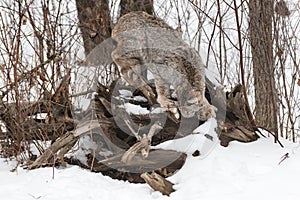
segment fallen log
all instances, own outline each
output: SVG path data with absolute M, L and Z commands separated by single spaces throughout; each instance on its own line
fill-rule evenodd
M 189 123 L 185 126 L 181 124 L 183 130 L 179 131 L 179 124 L 169 118 L 170 113 L 155 114 L 147 115 L 138 115 L 130 114 L 123 108 L 119 108 L 115 114 L 109 105 L 114 98 L 111 97 L 114 84 L 110 88 L 100 85 L 98 87 L 98 94 L 95 96 L 94 103 L 97 119 L 93 121 L 88 121 L 80 125 L 73 131 L 69 132 L 58 140 L 42 155 L 32 164 L 28 168 L 34 168 L 52 163 L 58 151 L 66 153 L 71 149 L 72 145 L 67 146 L 67 144 L 74 144 L 80 136 L 96 128 L 100 128 L 97 133 L 108 149 L 115 154 L 109 158 L 99 158 L 95 159 L 95 156 L 91 156 L 88 168 L 95 172 L 101 172 L 114 178 L 126 177 L 124 173 L 130 174 L 126 176 L 133 181 L 141 182 L 141 178 L 131 178 L 134 177 L 140 177 L 141 173 L 156 170 L 160 167 L 154 168 L 166 158 L 174 159 L 174 156 L 181 158 L 180 163 L 177 167 L 182 166 L 185 160 L 179 153 L 164 151 L 159 153 L 164 156 L 159 157 L 156 151 L 151 151 L 148 159 L 142 159 L 139 152 L 131 158 L 131 162 L 127 163 L 122 162 L 122 157 L 127 150 L 137 142 L 135 136 L 127 133 L 133 132 L 128 127 L 128 122 L 133 129 L 138 130 L 142 133 L 147 133 L 151 127 L 147 126 L 149 122 L 161 119 L 161 115 L 165 115 L 166 121 L 162 130 L 153 136 L 151 144 L 155 145 L 174 138 L 183 137 L 192 132 L 200 123 L 192 125 Z M 247 122 L 241 111 L 236 112 L 232 106 L 234 101 L 232 100 L 226 105 L 227 111 L 225 121 L 220 127 L 221 132 L 220 136 L 221 144 L 227 146 L 231 140 L 237 140 L 243 142 L 249 142 L 257 139 L 257 135 L 254 130 L 247 127 Z M 228 97 L 234 96 L 236 98 L 239 91 L 235 88 Z M 132 169 L 137 170 L 138 166 L 142 166 L 135 175 L 129 173 Z M 62 160 L 64 155 L 62 153 L 55 158 Z M 131 99 L 131 103 L 139 104 L 139 102 L 133 102 Z M 224 107 L 217 107 L 225 110 Z M 96 151 L 95 154 L 101 153 Z M 240 98 L 238 102 L 242 102 Z M 91 111 L 86 112 L 91 114 Z M 114 104 L 119 103 L 115 101 Z M 117 176 L 112 174 L 118 174 Z
M 168 177 L 172 175 L 177 171 L 184 165 L 186 158 L 186 154 L 173 151 L 157 149 L 155 150 L 151 150 L 147 159 L 142 159 L 141 155 L 138 154 L 133 157 L 132 162 L 128 163 L 121 162 L 121 158 L 124 152 L 119 153 L 119 154 L 103 160 L 99 161 L 94 160 L 94 164 L 90 167 L 91 171 L 96 172 L 100 172 L 104 175 L 110 176 L 112 178 L 120 180 L 126 180 L 133 183 L 145 183 L 145 180 L 141 176 L 141 174 L 154 171 L 164 177 Z M 92 158 L 90 158 L 87 163 L 91 165 Z
M 164 178 L 158 174 L 154 172 L 150 174 L 149 173 L 145 173 L 141 174 L 141 177 L 145 180 L 148 185 L 156 191 L 158 191 L 165 195 L 169 196 L 171 193 L 175 191 L 173 187 L 174 184 Z
M 242 88 L 240 84 L 236 85 L 231 91 L 226 93 L 226 113 L 224 121 L 219 122 L 219 125 L 221 132 L 219 136 L 221 146 L 228 146 L 230 141 L 236 140 L 242 142 L 251 142 L 257 140 L 259 137 L 257 133 L 259 131 L 255 125 L 254 120 L 249 113 L 251 113 L 250 109 L 245 102 L 244 96 L 243 95 Z
M 172 167 L 174 171 L 181 168 L 185 160 L 186 156 L 184 153 L 180 153 L 175 151 L 158 149 L 154 149 L 156 150 L 151 150 L 147 159 L 143 159 L 141 154 L 138 153 L 132 158 L 130 162 L 125 163 L 120 160 L 124 152 L 114 156 L 107 159 L 102 160 L 97 163 L 101 164 L 98 167 L 94 166 L 94 171 L 97 170 L 100 172 L 105 170 L 107 168 L 111 168 L 115 169 L 119 171 L 137 173 L 142 174 L 142 173 L 154 171 L 158 169 L 161 169 L 168 166 Z
M 85 123 L 84 123 L 79 126 L 73 131 L 68 132 L 57 140 L 38 157 L 35 161 L 27 163 L 28 167 L 28 169 L 33 169 L 38 168 L 42 166 L 50 166 L 58 160 L 62 161 L 65 154 L 66 153 L 72 148 L 77 141 L 80 136 L 90 131 L 95 128 L 100 127 L 99 122 L 97 121 L 89 121 Z M 57 156 L 58 151 L 59 152 L 61 153 Z
M 0 119 L 3 123 L 6 129 L 5 139 L 10 140 L 12 144 L 7 148 L 10 148 L 18 154 L 24 150 L 24 141 L 42 140 L 43 141 L 50 140 L 55 141 L 58 137 L 63 136 L 66 132 L 74 129 L 74 122 L 71 115 L 71 102 L 69 97 L 69 93 L 70 71 L 68 71 L 66 75 L 62 78 L 61 82 L 56 89 L 53 95 L 49 94 L 45 88 L 44 95 L 40 99 L 33 102 L 25 102 L 19 101 L 18 103 L 4 102 L 0 96 Z M 29 148 L 26 149 L 30 152 L 26 152 L 30 155 L 31 153 Z M 44 117 L 37 117 L 41 114 Z

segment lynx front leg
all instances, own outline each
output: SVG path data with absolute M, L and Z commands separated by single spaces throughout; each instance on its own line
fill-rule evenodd
M 169 84 L 165 82 L 161 79 L 156 77 L 155 80 L 156 89 L 157 93 L 157 101 L 165 111 L 169 111 L 173 113 L 174 113 L 176 118 L 179 118 L 179 115 L 177 109 L 177 104 L 169 98 L 171 98 L 170 88 L 170 84 Z
M 122 42 L 120 42 L 120 45 L 113 51 L 111 55 L 115 63 L 121 68 L 120 71 L 122 76 L 125 80 L 126 82 L 135 87 L 139 89 L 144 95 L 147 99 L 149 103 L 153 105 L 156 101 L 155 100 L 155 94 L 143 76 L 144 75 L 140 73 L 142 69 L 144 69 L 145 68 L 141 65 L 141 61 L 138 57 L 134 57 L 136 56 L 134 52 L 126 52 L 122 47 Z
M 210 104 L 209 103 L 205 97 L 204 93 L 201 94 L 201 92 L 195 92 L 197 100 L 197 104 L 199 105 L 198 118 L 199 120 L 204 121 L 208 120 L 209 118 L 216 117 L 216 114 L 217 108 Z
M 148 84 L 146 80 L 142 77 L 142 75 L 136 72 L 134 68 L 133 68 L 125 73 L 120 72 L 122 73 L 124 79 L 131 85 L 132 85 L 140 90 L 144 95 L 147 99 L 149 103 L 149 104 L 153 105 L 156 101 L 155 98 L 155 94 L 152 89 Z
M 192 76 L 192 80 L 194 83 L 192 95 L 195 98 L 190 99 L 188 103 L 191 104 L 196 105 L 198 108 L 197 114 L 199 120 L 204 121 L 208 120 L 209 118 L 216 117 L 216 114 L 217 108 L 210 104 L 209 103 L 205 97 L 205 80 L 204 71 L 198 71 L 200 72 L 196 73 Z

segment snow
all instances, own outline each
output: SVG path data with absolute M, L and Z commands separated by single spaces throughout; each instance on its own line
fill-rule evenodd
M 189 135 L 183 138 L 176 139 L 167 141 L 156 146 L 153 148 L 160 148 L 168 150 L 173 150 L 185 153 L 188 155 L 192 155 L 197 149 L 200 153 L 200 158 L 204 158 L 209 155 L 209 154 L 219 140 L 215 131 L 215 129 L 217 126 L 217 122 L 214 118 L 210 118 L 207 122 L 196 128 L 193 132 L 194 134 Z M 211 140 L 206 137 L 207 135 L 211 137 Z
M 298 188 L 298 180 L 300 180 L 299 166 L 300 160 L 300 151 L 299 144 L 294 144 L 284 141 L 285 148 L 281 148 L 278 144 L 273 144 L 273 138 L 262 138 L 255 142 L 245 144 L 243 143 L 233 142 L 226 148 L 217 145 L 211 153 L 204 159 L 197 157 L 193 157 L 189 155 L 185 164 L 181 170 L 168 179 L 174 183 L 176 191 L 168 197 L 154 191 L 147 184 L 134 184 L 127 182 L 115 180 L 97 173 L 92 173 L 77 166 L 69 166 L 66 168 L 54 169 L 54 179 L 52 179 L 53 173 L 52 168 L 45 168 L 28 171 L 19 167 L 16 172 L 9 172 L 16 164 L 11 161 L 6 163 L 4 159 L 0 159 L 0 192 L 1 200 L 24 200 L 41 199 L 45 200 L 68 199 L 78 200 L 87 199 L 96 199 L 107 200 L 116 199 L 129 200 L 141 199 L 150 200 L 155 199 L 160 200 L 165 199 L 180 200 L 184 199 L 191 200 L 214 200 L 218 199 L 231 200 L 249 200 L 266 198 L 276 200 L 286 199 L 293 200 L 299 199 Z M 278 165 L 282 156 L 287 153 L 291 156 Z
M 146 109 L 148 108 L 143 108 L 140 106 L 129 103 L 125 103 L 124 106 L 120 106 L 120 107 L 124 107 L 127 113 L 128 112 L 130 114 L 144 115 L 149 114 L 149 110 Z
M 193 131 L 195 134 L 179 139 L 163 143 L 156 147 L 175 150 L 188 153 L 188 158 L 182 169 L 168 179 L 175 184 L 176 191 L 169 197 L 162 195 L 158 192 L 154 192 L 147 184 L 132 184 L 128 182 L 114 180 L 100 174 L 92 173 L 77 166 L 69 166 L 57 169 L 45 168 L 28 171 L 19 167 L 16 172 L 9 172 L 17 165 L 12 161 L 7 163 L 5 159 L 0 159 L 0 200 L 16 200 L 43 199 L 47 200 L 66 199 L 80 200 L 85 199 L 99 199 L 103 200 L 118 199 L 127 200 L 146 199 L 198 200 L 214 200 L 218 199 L 231 200 L 249 200 L 266 198 L 276 200 L 283 199 L 294 200 L 299 199 L 298 192 L 300 176 L 299 169 L 300 165 L 299 144 L 294 144 L 284 141 L 285 149 L 273 143 L 273 138 L 262 138 L 255 142 L 247 144 L 233 142 L 226 148 L 217 145 L 216 135 L 212 135 L 213 141 L 207 139 L 204 135 L 212 133 L 216 122 L 212 119 Z M 74 89 L 75 94 L 95 89 L 96 70 L 91 67 L 83 66 L 77 69 L 76 84 L 78 88 Z M 207 47 L 210 34 L 206 37 L 203 33 L 201 45 L 198 49 L 205 63 L 208 58 L 206 74 L 211 80 L 215 80 L 217 64 L 211 51 L 208 57 Z M 29 25 L 23 25 L 22 30 L 30 41 L 22 40 L 24 51 L 24 60 L 29 63 L 35 60 L 33 49 L 26 43 L 33 43 L 33 38 L 29 36 L 32 31 Z M 228 61 L 231 66 L 226 70 L 230 77 L 234 77 L 236 60 L 237 58 L 235 49 L 228 48 Z M 84 110 L 87 108 L 94 93 L 90 93 L 83 97 L 78 97 L 73 104 Z M 138 114 L 150 114 L 147 109 L 127 103 L 123 106 L 129 113 Z M 231 36 L 236 42 L 235 25 L 231 20 L 225 20 L 224 29 L 229 30 Z M 203 32 L 211 33 L 213 25 L 208 19 L 203 26 Z M 174 16 L 175 20 L 167 19 L 172 26 L 177 27 L 177 15 L 175 10 Z M 198 26 L 194 25 L 190 31 L 192 39 L 197 32 Z M 282 156 L 289 152 L 289 157 L 278 166 Z M 192 154 L 196 149 L 200 150 L 200 156 L 194 158 Z M 217 33 L 214 37 L 214 48 L 217 49 L 218 40 Z M 123 91 L 124 98 L 133 96 L 127 91 Z M 84 58 L 84 54 L 81 48 L 77 56 Z M 158 113 L 162 112 L 160 108 L 157 108 L 150 113 Z M 82 143 L 89 142 L 88 138 L 81 138 Z M 168 7 L 171 2 L 159 1 Z M 298 19 L 296 15 L 291 24 L 296 24 Z M 213 17 L 217 11 L 213 10 L 209 14 Z M 195 41 L 187 41 L 197 48 Z M 3 79 L 0 75 L 0 86 L 4 84 Z M 140 97 L 134 100 L 145 101 L 145 98 Z M 184 30 L 184 37 L 186 40 L 188 36 Z M 197 18 L 193 12 L 191 18 Z M 231 47 L 226 40 L 226 46 Z M 77 17 L 70 17 L 69 19 L 74 19 Z M 73 29 L 69 35 L 73 35 Z M 217 79 L 214 83 L 218 85 Z M 74 2 L 70 6 L 75 6 Z M 75 23 L 71 20 L 70 24 Z M 288 2 L 297 2 L 293 0 Z

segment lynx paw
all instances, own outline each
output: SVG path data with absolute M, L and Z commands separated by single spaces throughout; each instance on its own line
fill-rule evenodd
M 195 104 L 194 105 L 184 106 L 183 105 L 180 109 L 181 115 L 185 118 L 192 118 L 199 110 L 199 106 Z
M 177 107 L 178 106 L 176 102 L 169 99 L 158 99 L 158 103 L 159 102 L 161 106 L 163 111 L 169 111 L 174 114 L 177 119 L 179 118 L 179 113 Z
M 202 121 L 205 121 L 209 119 L 210 118 L 215 118 L 216 116 L 216 114 L 217 108 L 209 104 L 205 104 L 207 105 L 203 105 L 200 109 L 198 113 L 198 119 Z

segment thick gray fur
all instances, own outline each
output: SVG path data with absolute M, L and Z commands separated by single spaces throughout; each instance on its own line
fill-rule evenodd
M 187 45 L 182 39 L 181 32 L 174 29 L 162 20 L 156 17 L 150 15 L 144 12 L 131 12 L 121 17 L 113 29 L 112 34 L 113 39 L 117 42 L 117 47 L 112 53 L 112 57 L 116 64 L 120 67 L 122 76 L 128 83 L 137 87 L 144 84 L 145 80 L 141 75 L 146 69 L 153 74 L 155 81 L 157 93 L 157 102 L 164 108 L 174 112 L 174 108 L 178 108 L 183 116 L 187 118 L 197 115 L 200 120 L 206 120 L 211 117 L 215 117 L 215 107 L 209 104 L 204 95 L 205 89 L 205 77 L 204 66 L 199 55 L 196 50 Z M 170 101 L 170 86 L 174 86 L 178 102 Z

